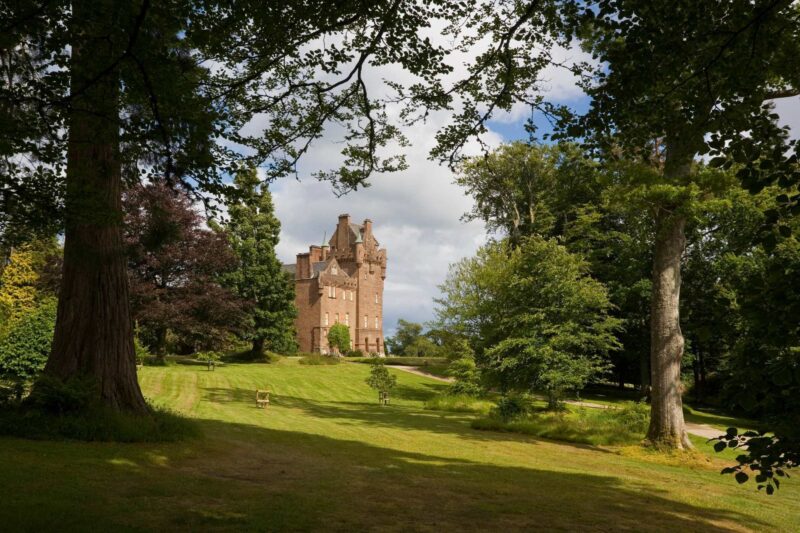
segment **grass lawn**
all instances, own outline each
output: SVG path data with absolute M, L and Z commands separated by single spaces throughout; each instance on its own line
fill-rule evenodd
M 757 493 L 752 483 L 742 487 L 718 472 L 727 462 L 714 458 L 687 462 L 634 448 L 606 448 L 549 441 L 521 435 L 471 430 L 472 414 L 424 410 L 423 403 L 447 385 L 395 369 L 399 382 L 389 407 L 378 407 L 376 394 L 363 383 L 370 370 L 367 365 L 307 366 L 287 358 L 276 364 L 227 365 L 212 372 L 196 366 L 146 367 L 139 374 L 147 397 L 198 419 L 204 438 L 169 444 L 111 444 L 0 439 L 0 530 L 32 530 L 320 530 L 459 531 L 470 530 L 693 531 L 798 530 L 800 526 L 800 482 L 790 479 L 773 498 Z M 265 412 L 254 407 L 255 388 L 270 388 L 273 402 Z

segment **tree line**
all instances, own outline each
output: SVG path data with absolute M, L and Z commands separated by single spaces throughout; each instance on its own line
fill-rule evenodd
M 186 191 L 169 187 L 160 181 L 137 185 L 124 192 L 122 202 L 125 221 L 123 234 L 138 362 L 150 358 L 154 364 L 164 364 L 165 354 L 192 354 L 231 349 L 249 343 L 241 357 L 263 361 L 266 352 L 291 353 L 296 350 L 294 327 L 294 279 L 283 271 L 275 252 L 281 226 L 275 216 L 270 191 L 259 185 L 254 168 L 238 173 L 234 180 L 239 195 L 227 203 L 227 215 L 223 221 L 204 219 Z M 43 369 L 50 352 L 56 321 L 56 303 L 61 285 L 63 247 L 53 237 L 33 241 L 12 249 L 0 279 L 0 378 L 12 383 L 16 395 L 21 395 Z
M 296 163 L 331 124 L 343 129 L 342 165 L 315 174 L 344 192 L 364 185 L 371 173 L 401 170 L 406 162 L 393 148 L 405 144 L 400 125 L 414 125 L 434 112 L 447 112 L 450 119 L 437 134 L 432 158 L 457 166 L 467 143 L 487 132 L 487 120 L 520 104 L 554 123 L 556 138 L 578 140 L 632 205 L 646 205 L 649 218 L 640 231 L 651 231 L 649 340 L 652 411 L 649 439 L 669 447 L 687 446 L 679 389 L 684 349 L 680 295 L 683 262 L 696 205 L 713 191 L 719 168 L 753 195 L 777 186 L 776 209 L 767 211 L 760 233 L 766 250 L 778 250 L 792 230 L 800 199 L 792 187 L 800 181 L 796 144 L 778 124 L 770 101 L 800 94 L 800 8 L 792 1 L 652 3 L 646 0 L 450 2 L 444 0 L 343 3 L 305 2 L 261 3 L 121 2 L 107 1 L 33 2 L 0 6 L 4 22 L 0 92 L 2 175 L 0 221 L 3 254 L 35 233 L 63 230 L 64 252 L 54 340 L 44 373 L 60 381 L 88 378 L 100 383 L 98 400 L 117 410 L 148 412 L 134 373 L 134 323 L 131 314 L 122 218 L 123 183 L 162 180 L 169 188 L 182 187 L 202 201 L 236 192 L 225 180 L 244 164 L 262 165 L 265 181 L 296 173 Z M 550 67 L 570 69 L 592 101 L 581 115 L 546 100 L 542 92 L 543 72 Z M 413 76 L 414 83 L 387 82 L 392 96 L 382 100 L 369 91 L 366 73 L 383 65 L 394 65 Z M 554 46 L 578 44 L 593 60 L 568 66 L 552 58 Z M 538 224 L 536 213 L 521 211 L 510 216 L 520 237 Z M 558 254 L 545 239 L 538 244 L 520 243 L 513 253 Z M 434 23 L 441 23 L 446 44 L 438 44 L 425 36 Z M 471 59 L 457 72 L 452 62 L 456 53 Z M 628 286 L 633 306 L 646 286 Z M 698 372 L 718 355 L 704 349 Z M 619 219 L 595 214 L 613 232 Z M 387 103 L 402 103 L 402 114 L 386 113 Z M 507 324 L 508 332 L 526 329 L 520 324 Z M 588 290 L 578 276 L 576 291 Z

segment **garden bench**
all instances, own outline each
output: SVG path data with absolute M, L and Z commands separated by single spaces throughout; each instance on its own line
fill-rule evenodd
M 207 362 L 208 370 L 211 371 L 215 371 L 215 367 L 216 365 L 215 361 L 211 360 L 208 360 Z
M 379 392 L 379 404 L 382 405 L 388 405 L 389 403 L 389 393 L 384 391 L 380 391 L 382 392 Z
M 257 408 L 265 408 L 270 404 L 269 395 L 269 391 L 263 390 L 256 390 L 256 404 Z

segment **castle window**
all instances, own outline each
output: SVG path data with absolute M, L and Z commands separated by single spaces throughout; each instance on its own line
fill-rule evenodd
M 354 291 L 349 291 L 350 302 L 351 301 L 353 301 L 354 293 Z
M 379 327 L 379 319 L 377 315 L 375 318 L 375 329 L 378 329 Z
M 379 303 L 379 298 L 378 293 L 375 293 L 375 302 L 376 304 Z
M 329 325 L 329 313 L 326 312 L 325 315 L 324 321 L 324 325 L 327 326 Z
M 331 270 L 331 274 L 333 275 L 337 275 L 338 273 L 338 269 L 336 267 L 332 267 Z
M 349 313 L 346 313 L 345 316 L 345 325 L 349 326 L 350 324 L 349 317 Z
M 339 321 L 339 313 L 336 313 L 335 317 L 335 321 L 338 325 Z
M 329 297 L 335 299 L 336 297 L 336 288 L 333 286 L 329 286 Z
M 362 327 L 367 328 L 368 326 L 368 319 L 367 315 L 364 315 L 364 326 Z

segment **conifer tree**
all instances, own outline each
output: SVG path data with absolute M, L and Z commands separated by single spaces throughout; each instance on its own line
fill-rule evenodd
M 227 226 L 230 242 L 238 260 L 238 267 L 227 277 L 227 281 L 239 296 L 254 303 L 250 313 L 252 329 L 248 337 L 252 342 L 251 357 L 260 358 L 266 349 L 282 353 L 292 352 L 296 350 L 293 320 L 296 315 L 293 279 L 284 272 L 274 250 L 279 242 L 280 223 L 275 214 L 271 195 L 266 185 L 261 185 L 255 169 L 251 168 L 238 173 L 234 181 L 238 191 L 238 199 L 231 201 L 229 205 L 230 220 Z

